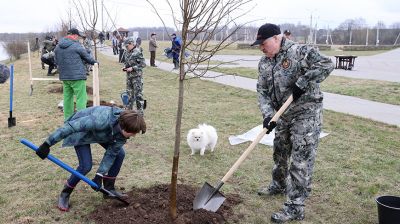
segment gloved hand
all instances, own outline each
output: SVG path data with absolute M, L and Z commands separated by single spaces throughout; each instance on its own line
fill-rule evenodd
M 272 118 L 271 117 L 268 117 L 264 118 L 263 124 L 263 128 L 266 128 L 267 130 L 266 134 L 269 134 L 276 126 L 277 125 L 275 121 L 270 122 Z
M 301 95 L 305 93 L 305 91 L 301 89 L 294 83 L 292 87 L 293 100 L 295 101 L 299 98 L 300 98 Z
M 98 187 L 97 188 L 92 186 L 90 187 L 96 191 L 100 190 L 100 189 L 102 186 L 102 182 L 103 176 L 101 174 L 97 173 L 96 173 L 95 177 L 92 180 L 93 182 L 97 184 Z
M 38 151 L 37 149 L 36 153 L 40 158 L 44 160 L 48 155 L 50 151 L 50 145 L 46 142 L 43 143 L 43 144 L 39 146 Z

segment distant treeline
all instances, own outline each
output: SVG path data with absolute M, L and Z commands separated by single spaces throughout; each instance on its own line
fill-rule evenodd
M 349 45 L 374 45 L 378 43 L 380 45 L 387 45 L 400 44 L 400 27 L 396 28 L 375 28 L 357 27 L 345 29 L 341 27 L 334 29 L 327 30 L 327 29 L 310 30 L 309 26 L 289 24 L 280 24 L 281 30 L 282 32 L 287 29 L 291 31 L 293 40 L 302 43 L 306 43 L 310 42 L 318 44 Z M 157 40 L 169 40 L 169 35 L 175 32 L 179 35 L 180 33 L 169 27 L 167 33 L 163 27 L 155 27 L 151 28 L 145 27 L 136 27 L 134 28 L 129 28 L 130 31 L 138 31 L 141 39 L 148 40 L 152 32 L 157 33 Z M 230 37 L 231 41 L 248 42 L 252 42 L 255 38 L 259 27 L 249 26 L 245 26 L 238 30 L 235 34 Z M 217 31 L 214 38 L 216 41 L 221 40 L 227 36 L 225 35 L 229 33 L 233 30 L 222 29 Z M 312 37 L 309 35 L 311 31 Z M 198 38 L 202 38 L 200 34 Z
M 30 40 L 35 40 L 35 38 L 38 38 L 43 40 L 47 33 L 0 33 L 0 41 L 3 42 L 10 42 L 15 41 L 22 42 Z
M 280 24 L 281 30 L 282 32 L 287 29 L 291 31 L 293 40 L 302 43 L 308 43 L 342 45 L 376 45 L 377 43 L 380 45 L 400 45 L 400 25 L 392 25 L 389 29 L 383 25 L 378 29 L 377 26 L 373 28 L 369 28 L 364 25 L 361 25 L 363 20 L 360 20 L 352 20 L 346 21 L 335 29 L 312 29 L 311 31 L 309 26 L 298 24 L 297 25 L 288 23 Z M 161 41 L 166 41 L 170 40 L 169 35 L 176 33 L 179 37 L 180 33 L 172 28 L 156 27 L 133 27 L 127 29 L 131 32 L 130 35 L 134 32 L 139 32 L 139 37 L 143 40 L 149 40 L 151 33 L 157 33 L 157 39 Z M 40 44 L 46 35 L 54 35 L 58 38 L 63 37 L 58 30 L 52 33 L 0 33 L 0 42 L 23 41 L 30 41 L 34 42 L 37 37 Z M 257 33 L 258 27 L 250 26 L 244 26 L 228 39 L 232 41 L 247 42 L 253 42 Z M 226 35 L 232 32 L 232 29 L 219 29 L 215 34 L 214 40 L 218 41 L 226 38 Z M 110 37 L 114 30 L 109 31 Z M 202 38 L 201 33 L 197 38 Z

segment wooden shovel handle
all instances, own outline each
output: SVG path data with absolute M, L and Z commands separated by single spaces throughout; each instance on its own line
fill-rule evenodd
M 247 157 L 263 137 L 266 134 L 267 130 L 266 128 L 263 128 L 262 132 L 258 134 L 256 138 L 251 144 L 243 153 L 235 163 L 221 180 L 224 183 L 228 180 L 237 169 L 240 165 Z M 292 102 L 293 101 L 293 97 L 291 94 L 289 97 L 279 110 L 277 111 L 271 120 L 276 122 L 283 113 Z

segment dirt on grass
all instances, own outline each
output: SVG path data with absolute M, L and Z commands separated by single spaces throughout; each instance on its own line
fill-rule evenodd
M 63 87 L 62 85 L 60 86 L 53 86 L 48 89 L 48 93 L 63 93 Z M 93 88 L 89 86 L 86 87 L 87 94 L 92 95 L 93 95 Z
M 225 223 L 228 216 L 230 221 L 237 224 L 244 215 L 234 214 L 234 207 L 243 201 L 238 195 L 225 195 L 227 199 L 215 213 L 201 209 L 194 211 L 192 205 L 197 189 L 191 186 L 185 185 L 178 185 L 177 196 L 177 212 L 178 216 L 176 220 L 171 220 L 169 212 L 169 185 L 157 185 L 150 188 L 143 189 L 133 188 L 128 194 L 127 200 L 131 205 L 125 206 L 120 202 L 116 200 L 110 201 L 102 205 L 96 210 L 91 213 L 88 218 L 96 223 L 104 224 L 109 223 L 120 223 L 118 224 L 133 223 L 148 224 L 152 223 L 175 224 L 216 224 Z
M 63 86 L 54 86 L 50 88 L 49 88 L 48 92 L 51 93 L 63 93 Z M 124 106 L 123 105 L 119 105 L 111 102 L 107 102 L 103 100 L 101 100 L 100 103 L 100 105 L 105 106 L 115 106 L 120 108 L 124 108 Z M 88 86 L 86 88 L 88 96 L 89 95 L 93 95 L 93 91 L 92 87 Z M 92 100 L 88 100 L 87 103 L 87 107 L 89 107 L 93 106 L 93 102 Z
M 108 102 L 101 100 L 100 103 L 101 106 L 113 106 L 121 108 L 125 108 L 124 107 L 123 105 L 119 105 L 114 103 Z M 93 102 L 92 100 L 88 100 L 87 103 L 87 107 L 91 107 L 93 106 Z

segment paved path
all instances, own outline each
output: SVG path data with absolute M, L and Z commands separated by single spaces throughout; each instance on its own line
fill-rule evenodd
M 332 110 L 339 112 L 358 116 L 389 124 L 400 126 L 400 106 L 398 106 L 387 104 L 370 101 L 354 97 L 340 95 L 324 92 L 324 109 Z M 256 80 L 239 76 L 223 75 L 220 73 L 210 71 L 205 75 L 209 78 L 205 78 L 205 79 L 226 85 L 237 87 L 253 91 L 256 91 Z M 157 61 L 156 63 L 159 69 L 171 72 L 177 73 L 177 70 L 172 70 L 173 64 L 169 63 Z M 117 57 L 112 54 L 112 48 L 105 48 L 99 51 L 106 55 Z M 228 56 L 231 58 L 235 58 L 237 56 Z M 250 56 L 248 58 L 254 58 L 257 56 Z
M 364 79 L 380 80 L 394 82 L 400 82 L 400 48 L 380 54 L 371 56 L 360 56 L 355 59 L 355 67 L 351 70 L 335 69 L 332 73 L 332 75 L 342 76 L 346 77 Z M 226 62 L 231 62 L 235 64 L 223 65 L 220 67 L 244 67 L 257 68 L 259 59 L 261 58 L 261 53 L 260 56 L 246 55 L 217 55 L 213 56 L 213 60 L 216 60 Z M 335 57 L 330 57 L 334 63 L 336 61 Z

